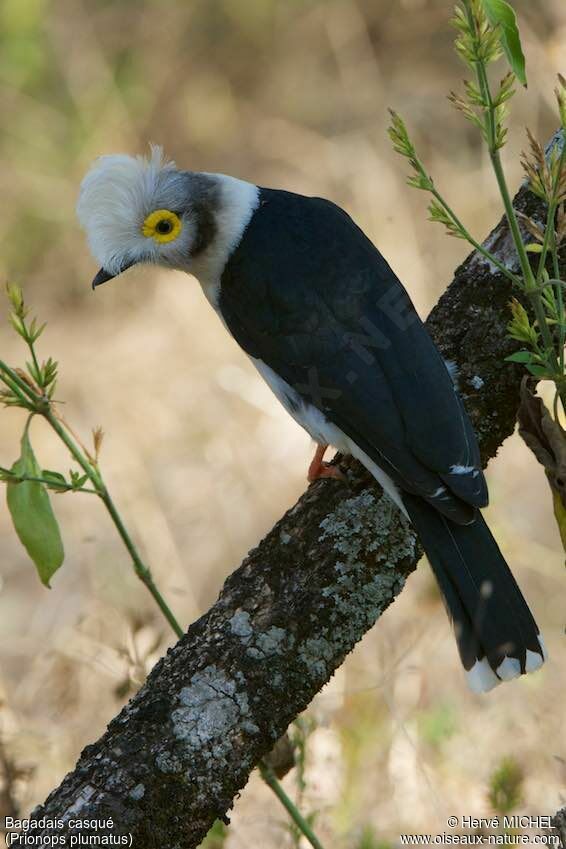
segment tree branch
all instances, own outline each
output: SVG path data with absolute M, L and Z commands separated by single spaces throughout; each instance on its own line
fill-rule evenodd
M 134 847 L 196 847 L 217 817 L 223 817 L 254 767 L 322 687 L 358 641 L 400 592 L 409 573 L 415 568 L 421 553 L 409 526 L 359 464 L 349 458 L 340 463 L 348 478 L 348 485 L 323 480 L 311 486 L 227 580 L 216 603 L 158 663 L 139 692 L 110 724 L 104 736 L 84 750 L 75 769 L 32 815 L 64 821 L 61 829 L 31 828 L 27 834 L 71 834 L 71 819 L 113 820 L 113 824 L 97 834 L 131 834 Z M 478 255 L 473 253 L 460 268 L 426 323 L 445 357 L 458 363 L 460 389 L 479 436 L 483 460 L 485 464 L 514 428 L 522 370 L 502 361 L 516 346 L 505 336 L 511 288 L 507 280 Z M 518 265 L 506 224 L 502 221 L 485 242 L 509 268 Z M 517 210 L 541 218 L 541 202 L 523 187 L 514 201 Z
M 552 824 L 563 848 L 566 847 L 566 807 L 558 811 L 554 817 Z

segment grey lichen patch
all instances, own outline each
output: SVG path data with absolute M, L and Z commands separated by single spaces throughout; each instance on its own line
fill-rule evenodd
M 318 679 L 327 677 L 339 660 L 342 652 L 350 649 L 377 618 L 403 586 L 405 578 L 395 567 L 415 554 L 415 538 L 407 519 L 385 495 L 377 498 L 368 489 L 359 495 L 345 500 L 320 523 L 321 533 L 319 540 L 329 542 L 338 556 L 335 565 L 336 579 L 321 591 L 330 604 L 321 617 L 320 636 L 304 641 L 297 654 L 306 667 L 308 675 Z M 372 572 L 367 569 L 367 553 L 373 554 L 373 562 L 383 564 L 380 570 Z
M 118 793 L 123 791 L 124 786 L 129 782 L 129 774 L 127 770 L 123 768 L 117 768 L 108 778 L 106 782 L 105 789 L 110 792 L 114 792 Z
M 479 390 L 484 386 L 484 381 L 480 376 L 476 375 L 469 380 L 470 385 L 474 388 L 474 389 Z
M 250 616 L 247 611 L 237 610 L 235 614 L 230 618 L 229 623 L 230 629 L 232 633 L 246 641 L 250 638 L 253 632 L 253 629 L 250 622 Z
M 259 660 L 264 657 L 262 652 L 258 649 L 252 646 L 252 647 L 248 648 L 246 652 L 247 657 L 253 660 Z
M 179 757 L 167 751 L 159 753 L 155 760 L 156 767 L 163 773 L 168 774 L 174 774 L 179 773 L 182 769 L 183 764 Z
M 75 816 L 80 813 L 82 809 L 88 805 L 99 791 L 94 787 L 89 784 L 80 787 L 77 797 L 73 799 L 72 804 L 63 811 L 58 817 L 64 822 L 66 822 L 73 816 Z
M 256 639 L 256 646 L 267 656 L 281 654 L 283 646 L 287 641 L 287 637 L 292 638 L 292 635 L 288 635 L 286 631 L 280 627 L 272 626 L 265 632 L 258 635 Z
M 337 565 L 341 572 L 337 582 L 323 589 L 323 593 L 332 603 L 332 609 L 325 612 L 325 623 L 321 628 L 321 636 L 316 639 L 309 639 L 299 648 L 298 656 L 305 666 L 309 676 L 319 680 L 326 678 L 340 660 L 341 653 L 349 651 L 365 632 L 377 619 L 390 602 L 401 590 L 405 582 L 404 576 L 392 570 L 381 574 L 376 574 L 368 581 L 361 581 L 356 573 L 363 569 L 363 563 L 352 564 L 349 575 L 342 572 L 347 567 L 342 563 Z
M 385 562 L 392 566 L 415 552 L 415 540 L 408 521 L 388 497 L 383 495 L 377 500 L 371 491 L 365 490 L 360 495 L 344 500 L 333 513 L 330 514 L 319 524 L 323 532 L 318 541 L 332 540 L 335 550 L 346 557 L 346 563 L 351 565 L 363 558 L 362 552 L 374 552 L 376 561 Z
M 230 747 L 229 732 L 236 727 L 243 717 L 247 717 L 249 713 L 248 697 L 237 681 L 227 677 L 223 670 L 211 665 L 194 675 L 189 686 L 182 688 L 179 697 L 181 706 L 172 712 L 173 731 L 175 738 L 186 748 L 197 750 L 207 748 L 214 742 L 214 750 L 219 757 Z
M 370 580 L 360 579 L 360 575 L 365 575 L 363 563 L 357 562 L 348 567 L 343 563 L 338 563 L 339 576 L 336 582 L 324 588 L 323 593 L 330 601 L 332 606 L 321 619 L 320 637 L 307 639 L 304 644 L 299 647 L 298 656 L 306 668 L 308 677 L 317 680 L 326 680 L 341 659 L 343 653 L 348 652 L 376 620 L 391 601 L 401 590 L 405 582 L 404 576 L 393 570 L 375 574 Z
M 299 658 L 305 665 L 311 674 L 315 677 L 323 676 L 327 674 L 327 664 L 334 656 L 335 650 L 332 642 L 323 637 L 308 639 L 301 647 L 298 653 Z
M 269 629 L 256 635 L 253 645 L 248 648 L 246 653 L 249 658 L 258 660 L 285 654 L 286 651 L 293 646 L 295 640 L 294 635 L 279 627 L 272 625 Z
M 488 440 L 495 427 L 497 427 L 498 417 L 495 411 L 484 410 L 481 417 L 482 418 L 474 418 L 474 428 L 480 444 Z
M 130 791 L 129 796 L 132 800 L 137 801 L 141 800 L 145 794 L 145 786 L 141 783 L 139 783 Z

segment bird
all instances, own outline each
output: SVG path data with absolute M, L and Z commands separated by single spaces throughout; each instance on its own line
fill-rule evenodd
M 197 279 L 209 304 L 289 414 L 309 433 L 318 447 L 308 473 L 309 480 L 341 474 L 322 459 L 328 446 L 358 459 L 412 524 L 428 558 L 453 626 L 458 650 L 471 690 L 480 693 L 539 668 L 547 657 L 540 630 L 481 512 L 489 500 L 476 436 L 455 384 L 454 377 L 417 313 L 406 290 L 379 250 L 343 209 L 329 200 L 256 185 L 229 175 L 184 170 L 164 156 L 162 148 L 152 144 L 148 155 L 109 154 L 96 159 L 81 182 L 77 206 L 77 217 L 100 268 L 91 284 L 95 289 L 138 263 L 185 271 Z

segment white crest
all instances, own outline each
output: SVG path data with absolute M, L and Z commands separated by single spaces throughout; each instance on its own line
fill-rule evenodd
M 86 232 L 91 252 L 105 271 L 116 276 L 125 267 L 138 262 L 154 263 L 184 270 L 197 276 L 211 302 L 215 305 L 222 270 L 229 256 L 239 242 L 259 202 L 259 189 L 254 185 L 226 175 L 179 171 L 173 162 L 165 160 L 161 147 L 151 146 L 150 157 L 133 157 L 123 154 L 103 156 L 97 159 L 81 184 L 77 213 L 81 225 Z M 165 243 L 143 235 L 142 228 L 147 216 L 158 209 L 170 210 L 179 215 L 182 224 L 180 234 Z M 211 216 L 215 225 L 209 227 Z
M 86 232 L 91 251 L 102 267 L 111 273 L 118 274 L 126 261 L 159 261 L 167 251 L 142 235 L 141 229 L 146 216 L 157 208 L 168 208 L 176 202 L 179 188 L 174 177 L 178 172 L 174 162 L 165 160 L 161 147 L 152 145 L 149 157 L 138 156 L 134 157 L 124 154 L 100 156 L 82 181 L 77 208 L 77 214 L 81 225 Z

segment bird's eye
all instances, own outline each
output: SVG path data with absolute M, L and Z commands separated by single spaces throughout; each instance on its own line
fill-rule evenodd
M 182 222 L 179 216 L 170 210 L 160 209 L 149 214 L 145 219 L 142 226 L 142 234 L 147 238 L 151 238 L 158 242 L 163 243 L 172 241 L 178 237 L 182 228 Z

